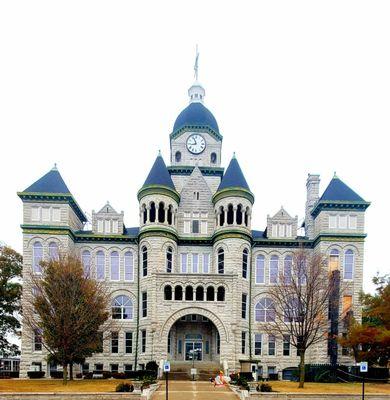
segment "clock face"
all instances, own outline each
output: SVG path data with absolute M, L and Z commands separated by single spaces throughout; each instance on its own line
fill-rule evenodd
M 187 140 L 187 148 L 191 153 L 195 154 L 199 154 L 203 152 L 206 147 L 206 143 L 204 138 L 201 135 L 197 134 L 192 134 Z

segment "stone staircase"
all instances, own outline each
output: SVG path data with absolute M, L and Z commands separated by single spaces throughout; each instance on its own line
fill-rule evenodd
M 200 381 L 206 381 L 213 377 L 217 375 L 221 369 L 220 363 L 214 362 L 203 362 L 200 361 L 196 362 L 194 367 L 197 371 L 197 374 L 195 376 L 195 380 Z M 192 380 L 191 370 L 192 368 L 192 362 L 180 362 L 173 361 L 171 364 L 171 371 L 169 374 L 169 380 Z

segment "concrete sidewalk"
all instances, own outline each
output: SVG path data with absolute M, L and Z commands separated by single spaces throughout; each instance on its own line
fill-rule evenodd
M 172 381 L 168 383 L 169 393 L 169 400 L 194 400 L 192 399 L 201 400 L 226 400 L 224 399 L 230 400 L 237 399 L 237 396 L 227 387 L 214 387 L 212 383 L 208 382 L 190 381 Z M 151 399 L 155 400 L 165 400 L 165 382 L 161 382 L 161 386 Z

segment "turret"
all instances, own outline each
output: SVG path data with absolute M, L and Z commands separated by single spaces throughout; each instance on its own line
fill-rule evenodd
M 180 196 L 175 189 L 173 182 L 163 159 L 160 153 L 159 153 L 146 179 L 144 184 L 138 193 L 138 198 L 140 206 L 140 222 L 141 232 L 147 230 L 163 226 L 176 232 L 177 226 L 177 212 Z
M 216 222 L 216 229 L 233 228 L 239 228 L 250 232 L 252 207 L 254 200 L 254 196 L 250 190 L 236 157 L 234 155 L 224 175 L 217 191 L 213 196 L 213 200 Z
M 37 226 L 41 225 L 46 226 L 69 227 L 73 230 L 81 230 L 87 219 L 85 215 L 79 206 L 65 183 L 55 164 L 54 167 L 47 173 L 23 191 L 17 193 L 23 202 L 24 212 L 23 224 Z

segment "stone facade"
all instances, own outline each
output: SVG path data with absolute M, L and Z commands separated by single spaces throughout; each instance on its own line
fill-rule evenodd
M 171 165 L 167 169 L 160 155 L 138 195 L 140 227 L 125 228 L 123 212 L 119 213 L 108 203 L 97 213 L 92 213 L 92 230 L 85 229 L 86 218 L 67 188 L 51 189 L 53 179 L 61 179 L 56 168 L 19 195 L 23 201 L 23 241 L 24 275 L 23 303 L 30 302 L 33 295 L 28 276 L 32 272 L 38 273 L 39 259 L 51 257 L 53 251 L 76 251 L 94 279 L 104 280 L 112 294 L 115 308 L 123 312 L 122 319 L 114 319 L 114 343 L 110 332 L 105 332 L 103 351 L 86 360 L 90 371 L 98 369 L 123 371 L 127 369 L 142 368 L 151 360 L 189 361 L 189 350 L 198 349 L 197 360 L 219 363 L 225 370 L 240 370 L 242 361 L 252 362 L 254 369 L 262 369 L 263 374 L 273 371 L 281 373 L 284 369 L 298 366 L 296 350 L 291 347 L 287 355 L 282 337 L 270 344 L 262 322 L 256 321 L 255 307 L 272 283 L 270 277 L 271 258 L 281 271 L 285 259 L 303 244 L 309 252 L 320 252 L 329 256 L 332 250 L 337 250 L 339 268 L 345 293 L 351 296 L 352 310 L 357 318 L 361 316 L 359 293 L 362 288 L 364 241 L 364 212 L 369 203 L 349 198 L 330 199 L 319 196 L 319 175 L 309 175 L 307 182 L 307 201 L 303 236 L 299 236 L 298 217 L 291 217 L 283 208 L 273 217 L 268 217 L 264 231 L 252 230 L 251 221 L 254 198 L 234 157 L 225 173 L 220 166 L 222 137 L 202 101 L 192 101 L 199 85 L 191 88 L 191 101 L 183 124 L 174 128 L 170 137 Z M 34 366 L 49 372 L 44 349 L 37 345 L 33 334 L 24 326 L 22 338 L 21 377 Z M 325 341 L 311 349 L 307 355 L 307 362 L 318 363 L 330 362 Z M 191 139 L 196 147 L 200 135 L 206 147 L 198 153 L 189 151 L 188 144 Z M 254 334 L 262 334 L 261 354 L 255 354 Z M 264 272 L 261 278 L 256 276 L 258 256 L 264 259 Z M 351 364 L 351 358 L 338 349 L 339 361 Z

